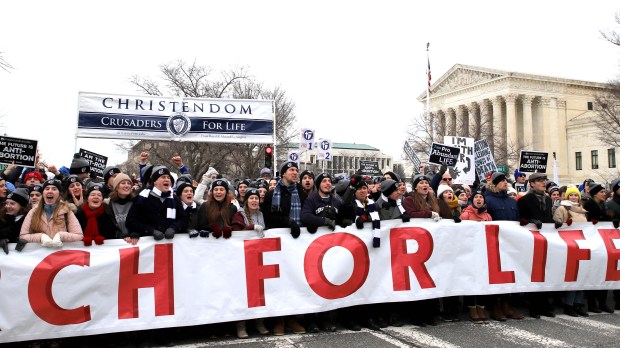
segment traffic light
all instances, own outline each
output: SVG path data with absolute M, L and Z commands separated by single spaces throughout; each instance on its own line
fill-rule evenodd
M 269 144 L 265 149 L 264 151 L 265 159 L 264 166 L 271 169 L 272 165 L 273 149 Z

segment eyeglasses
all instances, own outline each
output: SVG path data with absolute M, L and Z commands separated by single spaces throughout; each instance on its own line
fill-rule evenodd
M 442 181 L 451 181 L 454 179 L 452 178 L 442 178 Z
M 546 179 L 544 178 L 537 178 L 539 179 L 535 179 L 534 182 L 546 182 Z

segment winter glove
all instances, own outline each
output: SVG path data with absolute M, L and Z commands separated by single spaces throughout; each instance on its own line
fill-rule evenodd
M 345 228 L 353 224 L 353 221 L 349 219 L 343 219 L 340 224 L 341 227 Z
M 360 183 L 363 181 L 363 177 L 360 175 L 353 175 L 350 179 L 349 185 L 353 188 L 355 189 L 359 188 Z
M 21 252 L 24 248 L 28 242 L 27 240 L 19 238 L 15 248 L 16 251 Z
M 310 225 L 306 227 L 307 231 L 311 234 L 313 234 L 317 232 L 318 228 L 318 226 L 314 225 Z
M 614 220 L 612 221 L 614 228 L 618 228 L 620 225 L 620 220 Z
M 598 220 L 596 219 L 591 219 L 592 224 L 594 225 L 598 223 Z
M 460 223 L 462 221 L 459 215 L 455 214 L 453 218 L 454 222 L 456 223 Z
M 211 227 L 212 233 L 215 238 L 218 239 L 222 236 L 223 232 L 221 226 L 218 224 L 213 224 Z
M 520 218 L 519 222 L 520 224 L 520 226 L 524 226 L 528 224 L 528 220 L 524 218 Z
M 205 185 L 206 187 L 210 178 L 210 175 L 209 175 L 206 173 L 202 175 L 201 180 L 201 184 Z
M 52 245 L 50 246 L 56 247 L 58 248 L 63 246 L 60 233 L 57 233 L 52 240 Z
M 232 230 L 230 226 L 224 226 L 223 229 L 223 236 L 225 239 L 229 239 L 232 235 Z
M 535 219 L 531 219 L 530 221 L 529 219 L 529 223 L 530 223 L 534 224 L 537 228 L 538 229 L 540 230 L 542 227 L 542 222 L 539 220 Z
M 571 226 L 573 221 L 572 220 L 570 217 L 566 222 L 567 226 Z
M 194 238 L 199 236 L 199 231 L 195 230 L 196 229 L 192 229 L 188 231 L 189 238 Z
M 210 233 L 210 231 L 208 230 L 201 230 L 198 232 L 201 238 L 208 238 Z
M 293 238 L 298 238 L 300 235 L 300 227 L 293 219 L 289 220 L 289 227 L 291 230 L 291 234 Z
M 43 233 L 41 236 L 41 245 L 44 247 L 51 247 L 52 245 L 52 240 L 47 234 Z
M 406 212 L 404 213 L 402 213 L 401 216 L 402 222 L 409 222 L 411 218 Z
M 100 236 L 95 236 L 94 240 L 95 244 L 99 245 L 103 245 L 104 243 L 104 239 L 105 239 L 104 237 L 99 235 Z
M 442 218 L 441 217 L 437 212 L 432 211 L 431 214 L 431 218 L 436 222 L 441 221 Z
M 256 224 L 254 226 L 254 231 L 256 231 L 256 232 L 260 239 L 265 237 L 264 230 L 264 226 Z
M 330 219 L 335 220 L 336 218 L 337 213 L 335 208 L 332 206 L 326 206 L 324 212 L 325 210 L 325 218 L 329 218 Z
M 376 237 L 373 237 L 373 248 L 379 248 L 380 246 L 380 238 Z
M 559 221 L 555 221 L 555 228 L 558 229 L 563 225 L 563 223 Z
M 9 254 L 8 243 L 8 239 L 4 238 L 6 239 L 0 239 L 0 246 L 5 253 L 6 254 L 8 255 Z
M 359 229 L 363 229 L 364 227 L 364 220 L 361 215 L 360 217 L 359 215 L 355 221 L 356 228 Z
M 165 233 L 165 237 L 166 239 L 170 239 L 174 238 L 175 230 L 172 228 L 168 228 Z
M 446 164 L 442 164 L 440 168 L 440 169 L 439 173 L 443 175 L 447 170 L 448 169 Z
M 154 240 L 158 241 L 163 239 L 165 235 L 164 234 L 164 233 L 158 230 L 154 230 L 153 232 L 153 236 Z
M 85 247 L 86 246 L 92 246 L 93 239 L 91 238 L 93 237 L 88 236 L 84 236 L 82 240 Z
M 330 229 L 333 231 L 335 230 L 336 226 L 336 224 L 334 220 L 329 218 L 325 218 L 324 221 L 325 225 Z

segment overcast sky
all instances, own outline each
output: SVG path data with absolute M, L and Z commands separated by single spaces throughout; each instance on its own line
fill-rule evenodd
M 430 57 L 434 81 L 457 63 L 503 70 L 601 82 L 620 74 L 620 48 L 602 40 L 599 30 L 620 30 L 613 17 L 620 9 L 618 0 L 579 2 L 525 0 L 515 3 L 492 1 L 434 1 L 430 4 L 413 1 L 168 1 L 15 1 L 3 3 L 0 14 L 0 53 L 15 68 L 8 73 L 0 70 L 0 113 L 3 132 L 9 136 L 39 140 L 39 148 L 48 163 L 68 166 L 74 153 L 78 91 L 137 94 L 138 90 L 128 82 L 132 74 L 157 77 L 158 65 L 176 60 L 196 61 L 220 70 L 243 66 L 268 86 L 281 86 L 295 103 L 298 127 L 316 128 L 318 137 L 330 138 L 335 142 L 352 142 L 369 144 L 400 160 L 407 128 L 424 108 L 415 98 L 425 90 L 426 42 L 430 42 Z M 116 151 L 110 140 L 77 139 L 77 146 L 109 157 L 109 164 L 124 162 L 127 154 Z

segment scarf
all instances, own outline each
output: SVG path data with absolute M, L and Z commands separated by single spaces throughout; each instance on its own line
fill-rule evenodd
M 239 211 L 242 216 L 243 216 L 245 225 L 248 226 L 251 224 L 256 225 L 260 225 L 264 227 L 265 227 L 265 224 L 263 215 L 260 210 L 259 208 L 255 213 L 250 212 L 250 216 L 252 221 L 250 224 L 250 220 L 246 214 L 245 210 L 241 210 Z
M 451 210 L 455 210 L 459 205 L 459 201 L 456 199 L 454 199 L 454 200 L 447 203 Z
M 537 199 L 539 203 L 539 209 L 544 212 L 546 210 L 546 206 L 545 201 L 547 198 L 547 197 L 543 192 L 539 192 L 535 190 L 531 190 L 531 191 Z
M 91 209 L 86 202 L 82 204 L 82 210 L 84 214 L 87 219 L 87 222 L 84 231 L 84 236 L 92 238 L 94 240 L 99 234 L 97 219 L 100 216 L 104 213 L 104 208 L 103 204 L 94 210 Z
M 380 219 L 375 203 L 372 199 L 368 198 L 366 202 L 361 202 L 356 199 L 357 208 L 356 209 L 356 219 L 361 216 L 363 220 L 366 221 L 365 214 L 367 213 L 371 217 L 373 230 L 373 237 L 380 238 L 381 233 L 380 232 Z
M 53 213 L 56 208 L 56 204 L 52 204 L 50 205 L 44 204 L 44 210 L 46 214 L 47 219 L 48 221 L 51 217 Z
M 401 215 L 405 213 L 405 209 L 404 208 L 402 205 L 402 201 L 400 197 L 396 200 L 393 200 L 386 197 L 385 195 L 381 194 L 381 198 L 386 202 L 387 202 L 389 206 L 394 206 L 398 207 L 399 210 Z
M 291 204 L 289 218 L 293 219 L 297 224 L 301 224 L 300 215 L 301 217 L 301 204 L 299 194 L 297 188 L 296 183 L 292 183 L 291 185 L 287 186 L 282 182 L 282 179 L 280 179 L 274 190 L 272 201 L 272 211 L 282 211 L 282 208 L 280 207 L 281 195 L 281 188 L 286 188 L 291 195 Z
M 168 221 L 167 226 L 170 226 L 176 219 L 176 209 L 174 197 L 171 193 L 171 190 L 165 193 L 154 187 L 153 186 L 152 190 L 146 189 L 140 192 L 140 196 L 147 198 L 150 196 L 156 197 L 158 199 L 165 205 L 166 209 L 166 217 Z

